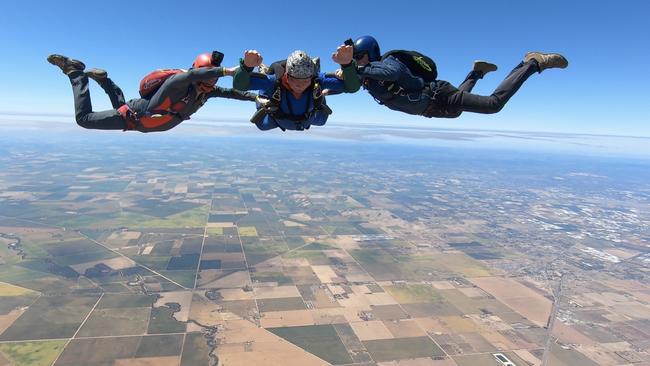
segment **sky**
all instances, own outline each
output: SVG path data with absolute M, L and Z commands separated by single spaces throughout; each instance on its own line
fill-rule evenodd
M 499 70 L 486 76 L 473 91 L 479 94 L 489 94 L 528 51 L 561 52 L 568 58 L 570 65 L 566 70 L 549 70 L 531 77 L 500 113 L 493 115 L 465 114 L 456 120 L 430 119 L 395 112 L 377 104 L 367 92 L 331 96 L 327 101 L 334 111 L 331 121 L 347 124 L 382 124 L 394 126 L 434 126 L 438 128 L 511 130 L 639 136 L 650 137 L 650 73 L 649 20 L 650 2 L 642 0 L 600 1 L 409 1 L 325 1 L 311 2 L 263 1 L 232 2 L 112 1 L 26 1 L 4 0 L 0 6 L 0 33 L 2 49 L 0 60 L 0 114 L 73 114 L 72 94 L 67 78 L 45 60 L 49 53 L 59 53 L 82 60 L 89 67 L 102 67 L 122 87 L 128 99 L 136 97 L 139 81 L 146 73 L 159 68 L 188 68 L 197 54 L 215 49 L 225 53 L 224 65 L 235 66 L 245 49 L 258 49 L 268 63 L 284 58 L 294 49 L 303 49 L 313 56 L 321 56 L 323 71 L 336 69 L 329 55 L 346 39 L 369 34 L 377 38 L 384 52 L 393 49 L 417 50 L 432 57 L 438 65 L 439 78 L 459 85 L 477 58 L 497 63 Z M 252 103 L 227 100 L 212 100 L 192 119 L 247 120 L 254 111 Z M 94 110 L 109 109 L 109 101 L 97 85 L 91 84 Z M 221 78 L 218 85 L 231 87 L 231 78 Z

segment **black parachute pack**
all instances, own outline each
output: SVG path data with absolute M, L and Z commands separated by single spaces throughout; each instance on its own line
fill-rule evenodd
M 382 61 L 388 57 L 391 56 L 397 59 L 405 65 L 414 76 L 420 77 L 427 83 L 434 82 L 437 78 L 437 68 L 435 62 L 431 58 L 416 51 L 400 50 L 393 50 L 384 54 L 381 58 Z

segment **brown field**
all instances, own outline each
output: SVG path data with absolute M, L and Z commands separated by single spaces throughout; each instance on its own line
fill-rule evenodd
M 421 328 L 415 320 L 402 320 L 398 321 L 385 321 L 383 322 L 395 338 L 405 338 L 414 337 L 427 336 L 426 332 Z
M 592 345 L 596 345 L 597 343 L 574 328 L 566 325 L 559 321 L 555 321 L 553 329 L 553 335 L 558 338 L 562 342 L 566 343 L 581 344 L 590 346 Z
M 143 358 L 123 359 L 119 359 L 115 360 L 115 366 L 178 366 L 180 362 L 180 357 L 177 356 L 173 357 L 151 357 Z
M 548 299 L 531 289 L 514 280 L 505 278 L 495 277 L 484 277 L 482 278 L 476 278 L 468 279 L 473 283 L 478 286 L 515 311 L 539 326 L 545 326 L 552 310 L 552 302 Z
M 14 323 L 14 321 L 20 317 L 25 311 L 27 309 L 15 309 L 4 315 L 0 315 L 0 334 L 1 334 Z M 0 299 L 1 301 L 1 296 Z

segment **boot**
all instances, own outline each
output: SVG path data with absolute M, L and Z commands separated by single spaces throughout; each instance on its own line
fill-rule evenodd
M 83 62 L 69 58 L 65 56 L 56 54 L 52 54 L 47 57 L 47 61 L 52 64 L 60 68 L 64 74 L 68 75 L 72 72 L 77 71 L 82 71 L 85 69 L 85 65 Z
M 484 61 L 480 60 L 476 60 L 473 65 L 473 71 L 478 72 L 483 76 L 486 74 L 497 70 L 497 65 Z
M 87 70 L 85 73 L 87 77 L 99 83 L 107 78 L 107 73 L 104 69 L 92 68 L 94 69 Z
M 559 54 L 554 53 L 528 52 L 525 56 L 523 61 L 528 62 L 534 59 L 537 63 L 539 68 L 539 73 L 546 69 L 554 68 L 558 68 L 565 69 L 568 65 L 568 60 L 563 56 Z

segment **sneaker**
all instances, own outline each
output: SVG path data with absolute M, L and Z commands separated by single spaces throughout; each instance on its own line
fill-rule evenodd
M 64 74 L 68 74 L 74 71 L 82 71 L 85 69 L 85 65 L 83 62 L 69 58 L 65 56 L 56 54 L 52 54 L 47 57 L 47 61 L 52 64 L 60 68 Z
M 99 83 L 101 81 L 102 81 L 108 77 L 107 73 L 104 69 L 92 68 L 94 69 L 87 70 L 85 73 L 87 77 Z
M 475 60 L 473 66 L 473 71 L 479 72 L 483 75 L 497 70 L 497 65 L 481 60 Z
M 554 68 L 558 68 L 565 69 L 568 65 L 568 60 L 563 56 L 559 54 L 555 53 L 528 52 L 525 56 L 523 61 L 528 62 L 532 60 L 536 61 L 539 67 L 539 72 L 540 72 L 546 69 Z

